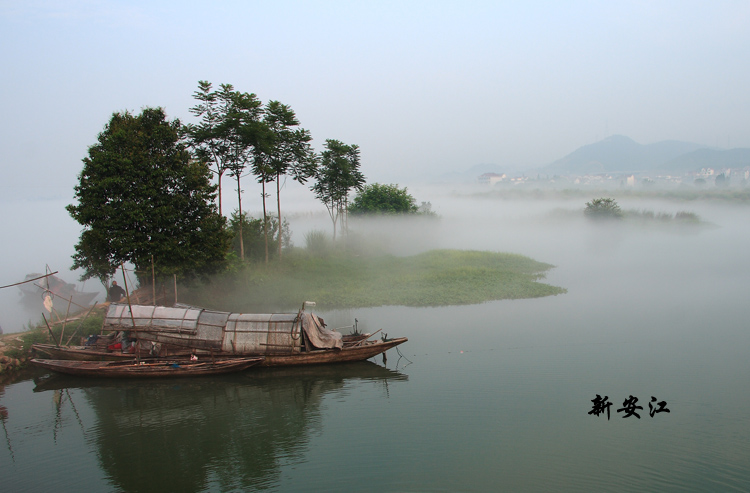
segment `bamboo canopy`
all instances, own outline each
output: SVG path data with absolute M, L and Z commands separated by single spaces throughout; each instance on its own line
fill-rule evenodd
M 109 307 L 102 329 L 132 332 L 138 339 L 224 353 L 247 355 L 292 354 L 303 350 L 303 337 L 317 348 L 341 348 L 343 344 L 341 333 L 326 329 L 318 317 L 306 312 L 278 314 L 253 314 L 222 312 L 184 305 L 177 305 L 173 307 L 118 304 L 113 303 Z

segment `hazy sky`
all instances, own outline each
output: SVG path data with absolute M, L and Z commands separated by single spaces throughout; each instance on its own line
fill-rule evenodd
M 0 0 L 1 77 L 0 94 L 3 180 L 0 191 L 4 197 L 70 198 L 85 153 L 114 111 L 139 111 L 146 106 L 164 106 L 169 116 L 194 121 L 188 111 L 198 80 L 233 84 L 237 90 L 256 93 L 263 102 L 274 99 L 292 105 L 304 127 L 311 131 L 317 150 L 328 137 L 361 146 L 363 171 L 370 181 L 409 182 L 425 175 L 487 163 L 508 167 L 545 165 L 582 146 L 616 133 L 626 135 L 644 144 L 672 138 L 722 147 L 750 147 L 750 1 L 601 2 L 279 1 L 34 1 Z

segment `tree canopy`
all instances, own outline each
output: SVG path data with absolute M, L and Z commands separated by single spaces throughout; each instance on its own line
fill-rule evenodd
M 586 207 L 583 214 L 592 219 L 622 219 L 623 214 L 619 206 L 615 200 L 611 198 L 598 198 L 586 203 Z
M 336 225 L 340 222 L 345 229 L 345 216 L 348 206 L 348 197 L 352 190 L 362 190 L 366 180 L 360 169 L 360 162 L 359 147 L 355 145 L 348 145 L 337 140 L 327 139 L 325 149 L 321 154 L 320 164 L 315 173 L 315 183 L 311 188 L 317 198 L 325 204 L 333 223 L 334 239 L 336 235 Z
M 277 209 L 279 220 L 282 218 L 280 197 L 282 176 L 288 176 L 302 184 L 314 175 L 317 165 L 316 157 L 310 145 L 312 138 L 309 131 L 299 127 L 300 123 L 291 107 L 276 101 L 271 101 L 265 106 L 263 122 L 266 127 L 265 137 L 262 142 L 256 155 L 256 162 L 253 168 L 256 176 L 260 176 L 260 170 L 271 175 L 276 183 Z M 278 229 L 277 245 L 279 258 L 282 252 L 281 229 Z M 265 187 L 264 190 L 264 215 L 266 215 L 265 198 Z M 266 261 L 269 255 L 266 251 Z
M 180 138 L 180 120 L 168 121 L 162 108 L 146 108 L 137 117 L 127 112 L 114 114 L 89 150 L 75 190 L 76 204 L 67 205 L 67 209 L 71 216 L 84 227 L 74 255 L 73 268 L 84 268 L 82 279 L 96 277 L 105 282 L 123 261 L 133 263 L 140 277 L 151 272 L 151 260 L 153 255 L 156 274 L 160 276 L 174 274 L 187 278 L 214 272 L 222 266 L 229 247 L 230 238 L 225 220 L 218 212 L 214 203 L 216 188 L 210 181 L 210 171 L 204 161 L 192 160 Z
M 383 184 L 375 183 L 370 185 L 366 185 L 354 198 L 349 208 L 349 212 L 356 215 L 367 214 L 415 214 L 419 212 L 419 208 L 414 197 L 409 194 L 406 187 L 402 189 L 394 184 Z

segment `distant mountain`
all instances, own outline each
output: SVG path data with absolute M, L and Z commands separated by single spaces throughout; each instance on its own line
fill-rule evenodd
M 679 172 L 685 172 L 694 171 L 709 167 L 714 169 L 743 167 L 750 166 L 750 149 L 746 148 L 738 148 L 726 150 L 721 150 L 705 148 L 693 151 L 679 156 L 664 163 L 663 168 L 665 170 Z
M 625 136 L 613 135 L 601 141 L 582 147 L 542 169 L 545 172 L 559 174 L 625 173 L 651 171 L 663 168 L 665 164 L 681 156 L 706 147 L 698 144 L 676 141 L 664 141 L 652 144 L 642 145 Z
M 623 174 L 646 172 L 686 173 L 709 167 L 716 169 L 745 167 L 750 166 L 750 148 L 741 148 L 722 150 L 693 143 L 670 140 L 645 145 L 639 144 L 628 137 L 620 135 L 614 135 L 595 143 L 584 146 L 544 167 L 534 169 L 526 168 L 515 169 L 491 164 L 482 164 L 476 165 L 463 172 L 452 172 L 433 177 L 432 181 L 440 183 L 475 183 L 480 175 L 487 173 L 504 173 L 515 176 L 522 174 L 573 175 L 596 174 L 600 173 Z

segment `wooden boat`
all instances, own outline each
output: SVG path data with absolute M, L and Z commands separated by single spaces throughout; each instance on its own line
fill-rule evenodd
M 30 360 L 31 364 L 53 371 L 72 375 L 92 377 L 121 378 L 133 378 L 184 377 L 222 374 L 242 371 L 263 361 L 263 357 L 246 357 L 244 358 L 231 358 L 201 361 L 179 360 L 160 360 L 143 362 L 104 361 L 100 362 L 96 361 L 51 360 L 35 359 Z
M 327 329 L 324 321 L 315 315 L 305 311 L 305 306 L 297 313 L 275 314 L 252 314 L 221 312 L 185 305 L 170 307 L 118 304 L 112 303 L 109 307 L 103 323 L 103 331 L 124 331 L 130 338 L 209 352 L 216 357 L 265 356 L 262 366 L 275 366 L 319 364 L 359 361 L 368 359 L 406 342 L 406 338 L 377 341 L 368 341 L 369 335 L 356 334 L 352 337 L 345 337 L 339 332 Z
M 132 353 L 125 353 L 117 351 L 109 351 L 89 346 L 58 346 L 51 344 L 36 343 L 31 346 L 34 351 L 47 355 L 50 359 L 63 360 L 88 361 L 129 361 L 138 357 L 142 359 L 150 359 L 175 357 L 189 357 L 191 353 L 190 349 L 185 349 L 174 351 L 170 354 L 166 354 L 152 355 L 142 351 L 139 355 Z
M 357 345 L 345 346 L 340 349 L 321 349 L 291 354 L 272 354 L 266 355 L 264 360 L 260 365 L 267 367 L 337 363 L 361 361 L 371 358 L 378 355 L 407 341 L 407 338 L 399 338 L 383 341 L 364 341 Z
M 23 302 L 30 306 L 40 306 L 45 295 L 57 296 L 66 302 L 69 301 L 74 305 L 81 307 L 88 307 L 99 293 L 95 292 L 79 292 L 74 284 L 68 283 L 53 275 L 44 276 L 44 274 L 32 273 L 26 276 L 25 281 L 29 281 L 43 277 L 45 277 L 37 282 L 29 282 L 19 285 L 19 288 L 24 295 Z
M 50 359 L 63 360 L 88 361 L 115 361 L 132 360 L 136 358 L 136 355 L 127 353 L 103 351 L 83 346 L 58 346 L 51 344 L 37 343 L 32 345 L 32 350 L 47 355 Z M 141 358 L 147 358 L 147 356 L 141 355 Z
M 326 382 L 352 380 L 408 381 L 409 376 L 397 370 L 390 369 L 371 361 L 356 362 L 330 365 L 317 365 L 283 366 L 267 368 L 256 366 L 245 372 L 207 377 L 181 384 L 198 387 L 213 386 L 219 387 L 256 385 L 277 387 L 277 381 L 282 385 L 289 380 L 313 382 Z M 128 380 L 116 379 L 84 378 L 54 372 L 50 372 L 33 378 L 35 393 L 63 389 L 116 388 L 120 389 L 143 388 L 145 381 L 137 379 Z M 149 389 L 160 388 L 170 388 L 175 384 L 167 379 L 148 380 Z

